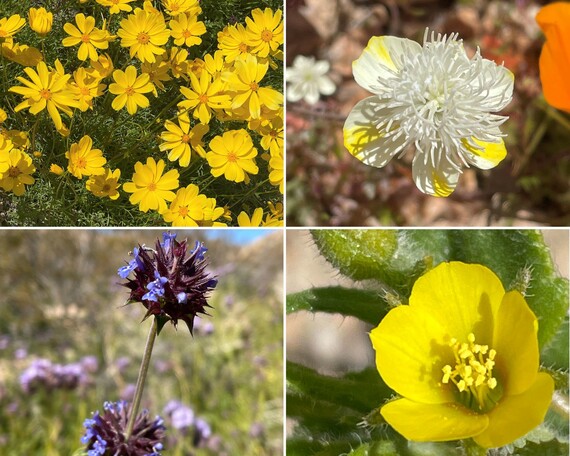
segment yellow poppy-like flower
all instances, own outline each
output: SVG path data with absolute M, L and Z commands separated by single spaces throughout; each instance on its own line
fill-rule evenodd
M 26 23 L 25 19 L 21 17 L 17 14 L 8 17 L 0 18 L 0 43 L 11 42 L 13 37 Z
M 172 224 L 172 226 L 199 226 L 198 222 L 204 218 L 204 207 L 207 202 L 207 198 L 205 194 L 200 194 L 198 186 L 191 184 L 186 187 L 178 190 L 174 199 L 167 210 L 162 214 L 165 221 Z
M 36 66 L 39 62 L 43 61 L 43 57 L 40 51 L 36 48 L 21 44 L 4 42 L 1 51 L 3 57 L 7 59 L 15 62 L 23 66 Z
M 72 90 L 75 94 L 76 98 L 79 103 L 79 108 L 83 113 L 89 109 L 93 109 L 93 98 L 100 96 L 105 92 L 106 85 L 100 83 L 100 80 L 90 76 L 85 68 L 79 67 L 73 74 L 74 79 L 71 85 Z
M 259 170 L 255 162 L 255 158 L 257 155 L 257 150 L 253 145 L 252 139 L 245 129 L 233 130 L 224 132 L 222 136 L 217 136 L 213 138 L 209 145 L 211 150 L 206 154 L 206 158 L 211 168 L 211 172 L 213 176 L 218 177 L 223 174 L 227 180 L 238 182 L 243 182 L 247 177 L 246 173 L 257 174 Z
M 408 305 L 401 305 L 391 310 L 370 335 L 376 354 L 376 366 L 385 383 L 402 397 L 382 406 L 380 413 L 392 427 L 410 441 L 446 441 L 471 438 L 481 447 L 490 448 L 503 446 L 524 435 L 542 422 L 552 398 L 554 382 L 548 374 L 539 372 L 539 352 L 537 339 L 538 321 L 519 291 L 506 292 L 499 278 L 489 269 L 481 265 L 451 262 L 442 263 L 418 279 L 413 287 Z
M 188 51 L 184 49 L 173 46 L 170 50 L 169 54 L 168 63 L 173 76 L 176 78 L 180 78 L 181 76 L 188 81 L 188 64 L 187 60 L 188 56 Z
M 177 16 L 181 14 L 188 14 L 196 16 L 202 12 L 200 5 L 198 0 L 162 0 L 162 3 L 167 13 L 172 16 Z
M 49 172 L 59 176 L 63 174 L 64 173 L 64 169 L 60 166 L 52 163 L 50 166 Z
M 40 35 L 43 36 L 47 35 L 51 31 L 52 27 L 53 19 L 53 13 L 48 11 L 43 7 L 39 8 L 29 8 L 29 20 L 30 28 Z
M 28 108 L 31 114 L 35 115 L 47 108 L 48 111 L 58 131 L 63 129 L 63 123 L 59 111 L 60 110 L 71 116 L 72 112 L 71 107 L 78 107 L 78 102 L 75 98 L 73 93 L 68 87 L 67 83 L 71 75 L 60 76 L 57 72 L 49 71 L 45 63 L 41 61 L 37 66 L 37 72 L 30 68 L 24 68 L 24 71 L 31 80 L 28 80 L 20 76 L 16 78 L 26 86 L 18 86 L 10 87 L 8 91 L 15 92 L 27 98 L 14 108 L 16 112 Z
M 4 109 L 0 108 L 0 124 L 7 120 L 7 116 L 8 117 Z
M 26 189 L 26 185 L 32 185 L 36 180 L 31 176 L 36 170 L 31 157 L 17 149 L 10 150 L 7 162 L 8 166 L 7 170 L 3 172 L 0 178 L 0 186 L 5 190 L 13 193 L 17 196 L 23 195 Z
M 119 14 L 121 11 L 128 12 L 132 11 L 132 7 L 128 4 L 135 0 L 96 0 L 99 5 L 105 6 L 110 8 L 110 14 Z
M 167 131 L 161 132 L 161 138 L 164 142 L 159 145 L 160 151 L 168 151 L 168 159 L 171 161 L 179 160 L 179 165 L 186 168 L 189 164 L 191 159 L 192 149 L 201 157 L 205 157 L 206 155 L 203 145 L 202 137 L 209 131 L 208 125 L 202 124 L 198 124 L 191 128 L 190 120 L 187 113 L 183 113 L 178 116 L 178 125 L 168 119 L 165 123 L 165 127 Z
M 248 35 L 245 27 L 241 24 L 234 25 L 229 25 L 220 32 L 219 32 L 217 37 L 218 41 L 218 47 L 227 62 L 230 63 L 234 61 L 238 58 L 247 56 L 252 52 L 251 48 L 248 44 Z
M 204 70 L 199 78 L 192 72 L 189 72 L 191 87 L 180 87 L 180 91 L 184 95 L 186 99 L 178 104 L 179 109 L 184 110 L 193 110 L 193 117 L 199 119 L 201 123 L 208 124 L 211 118 L 213 109 L 223 109 L 231 107 L 231 101 L 229 95 L 221 93 L 223 89 L 223 83 L 221 79 L 217 79 L 213 81 L 211 76 Z
M 173 190 L 179 187 L 179 172 L 175 169 L 164 173 L 165 163 L 162 159 L 157 162 L 151 157 L 148 157 L 145 166 L 140 162 L 135 163 L 135 172 L 132 179 L 132 182 L 128 182 L 123 185 L 123 189 L 127 192 L 132 194 L 128 200 L 134 205 L 139 204 L 139 211 L 146 212 L 150 209 L 163 213 L 167 208 L 166 201 L 172 201 L 175 197 Z
M 171 78 L 168 73 L 170 66 L 167 61 L 155 61 L 154 63 L 150 63 L 146 62 L 141 64 L 141 74 L 148 74 L 149 78 L 149 82 L 154 86 L 152 92 L 155 97 L 158 97 L 157 87 L 162 90 L 165 90 L 164 82 L 171 80 Z
M 113 200 L 118 199 L 120 195 L 118 191 L 121 185 L 118 182 L 121 172 L 119 168 L 112 171 L 109 169 L 105 169 L 103 174 L 93 175 L 86 181 L 86 188 L 94 195 L 102 198 L 107 197 Z
M 78 59 L 84 61 L 88 58 L 94 61 L 98 61 L 98 56 L 97 49 L 107 49 L 109 41 L 111 37 L 108 31 L 99 29 L 95 27 L 95 18 L 91 16 L 86 16 L 82 13 L 78 13 L 75 17 L 76 26 L 70 23 L 64 24 L 64 30 L 70 36 L 63 39 L 62 42 L 63 46 L 68 47 L 79 45 L 78 54 Z
M 235 69 L 228 80 L 228 89 L 236 94 L 232 98 L 232 109 L 239 109 L 242 105 L 246 107 L 251 117 L 255 119 L 259 118 L 261 114 L 261 107 L 264 106 L 272 110 L 280 109 L 279 108 L 283 102 L 283 94 L 274 89 L 267 87 L 260 87 L 259 83 L 265 75 L 268 69 L 268 62 L 259 62 L 257 58 L 251 54 L 246 57 L 235 61 Z
M 0 174 L 6 172 L 9 166 L 9 154 L 11 150 L 12 150 L 14 146 L 12 142 L 8 139 L 2 135 L 0 135 Z
M 27 132 L 18 130 L 5 130 L 0 128 L 0 136 L 5 138 L 10 143 L 12 147 L 22 150 L 28 149 L 30 145 L 29 137 Z
M 262 136 L 260 143 L 264 150 L 269 150 L 271 154 L 276 156 L 283 153 L 284 137 L 284 126 L 282 114 L 271 119 L 266 125 L 260 125 L 259 132 Z
M 275 13 L 269 8 L 265 8 L 264 12 L 260 8 L 255 8 L 251 13 L 253 19 L 246 17 L 246 22 L 247 26 L 246 30 L 248 39 L 247 44 L 252 47 L 252 52 L 256 54 L 260 57 L 267 57 L 270 51 L 276 51 L 279 46 L 283 43 L 283 24 L 281 20 L 282 12 L 279 8 Z
M 121 39 L 121 47 L 129 47 L 130 57 L 136 56 L 140 61 L 152 63 L 156 61 L 156 55 L 162 55 L 167 51 L 160 46 L 165 45 L 170 35 L 170 30 L 167 28 L 162 14 L 150 13 L 144 10 L 138 9 L 134 13 L 122 20 L 117 34 Z
M 65 153 L 65 157 L 69 159 L 68 168 L 67 168 L 70 173 L 77 178 L 80 179 L 85 175 L 87 176 L 104 174 L 105 172 L 103 167 L 107 161 L 103 156 L 103 152 L 99 149 L 92 149 L 93 141 L 87 134 L 77 143 L 73 143 L 70 148 L 70 150 Z
M 257 227 L 261 226 L 263 217 L 263 210 L 260 206 L 254 210 L 251 219 L 245 211 L 243 211 L 237 216 L 238 226 L 243 227 Z
M 197 16 L 185 14 L 180 14 L 169 22 L 169 26 L 172 30 L 171 34 L 174 39 L 174 42 L 177 46 L 184 45 L 188 47 L 201 44 L 203 40 L 199 37 L 206 33 L 206 28 L 203 22 L 199 21 L 198 20 Z
M 134 115 L 137 111 L 139 107 L 145 108 L 149 106 L 149 99 L 142 94 L 154 91 L 154 86 L 149 82 L 150 76 L 144 73 L 137 77 L 137 72 L 135 66 L 129 65 L 124 72 L 121 70 L 115 70 L 113 73 L 113 78 L 115 82 L 109 85 L 109 92 L 118 96 L 113 99 L 112 108 L 118 111 L 126 105 L 129 114 Z
M 568 82 L 570 75 L 570 29 L 568 25 L 570 20 L 570 2 L 554 2 L 541 8 L 536 17 L 536 21 L 546 36 L 546 41 L 542 49 L 539 62 L 540 77 L 545 98 L 549 104 L 559 109 L 570 112 L 570 87 Z

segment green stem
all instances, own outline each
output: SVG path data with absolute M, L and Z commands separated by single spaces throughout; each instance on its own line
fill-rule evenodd
M 136 417 L 139 409 L 145 382 L 147 374 L 154 342 L 157 334 L 157 324 L 156 317 L 152 319 L 152 324 L 148 335 L 144 353 L 140 368 L 136 386 L 135 393 L 127 427 L 125 436 L 125 440 L 128 441 L 132 433 Z
M 468 456 L 485 456 L 487 455 L 487 451 L 486 449 L 481 447 L 477 444 L 471 439 L 467 439 L 462 441 L 463 447 L 465 451 L 465 455 Z

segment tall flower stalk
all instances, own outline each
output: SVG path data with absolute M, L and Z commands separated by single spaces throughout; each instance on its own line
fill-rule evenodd
M 154 249 L 141 245 L 133 249 L 133 259 L 118 270 L 119 277 L 127 280 L 123 285 L 131 290 L 128 303 L 140 302 L 147 310 L 144 319 L 153 316 L 139 372 L 132 406 L 123 401 L 116 403 L 105 402 L 104 413 L 95 412 L 91 419 L 84 420 L 86 431 L 81 441 L 86 447 L 87 456 L 140 456 L 159 456 L 163 446 L 162 441 L 165 429 L 162 418 L 156 417 L 154 421 L 148 420 L 148 410 L 139 411 L 141 401 L 155 339 L 165 325 L 169 321 L 176 327 L 178 320 L 183 320 L 192 334 L 195 316 L 199 313 L 205 314 L 205 307 L 209 307 L 206 299 L 217 284 L 217 279 L 207 271 L 206 248 L 198 241 L 190 252 L 186 241 L 178 242 L 174 233 L 164 233 L 162 242 L 158 239 Z

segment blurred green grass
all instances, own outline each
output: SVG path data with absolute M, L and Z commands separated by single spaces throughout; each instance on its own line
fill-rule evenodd
M 0 334 L 5 346 L 0 346 L 0 455 L 67 455 L 79 448 L 83 421 L 95 410 L 102 410 L 103 402 L 118 400 L 122 389 L 135 382 L 150 321 L 140 323 L 145 311 L 141 305 L 122 306 L 128 292 L 117 284 L 122 280 L 115 273 L 128 257 L 128 252 L 138 243 L 152 245 L 162 231 L 20 230 L 0 232 L 0 282 L 4 291 L 0 307 Z M 150 410 L 151 415 L 162 414 L 167 401 L 177 400 L 189 406 L 211 426 L 214 437 L 209 440 L 209 447 L 195 448 L 192 433 L 182 433 L 169 426 L 166 450 L 168 455 L 283 454 L 282 354 L 282 232 L 273 232 L 247 246 L 232 245 L 224 238 L 207 241 L 206 231 L 178 232 L 178 239 L 206 241 L 211 267 L 219 273 L 219 284 L 211 298 L 211 317 L 204 317 L 201 323 L 212 322 L 215 329 L 211 335 L 197 334 L 192 338 L 183 324 L 176 331 L 169 324 L 158 338 L 153 353 L 142 405 Z M 95 355 L 100 363 L 93 385 L 77 391 L 39 391 L 26 395 L 18 384 L 19 375 L 35 358 L 44 357 L 56 363 L 74 362 L 87 355 Z M 116 360 L 126 356 L 130 362 L 124 372 L 117 368 Z M 250 432 L 257 426 L 262 432 Z

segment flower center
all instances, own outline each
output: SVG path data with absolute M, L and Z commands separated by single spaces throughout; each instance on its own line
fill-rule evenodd
M 188 38 L 192 36 L 192 32 L 191 34 L 190 30 L 184 30 L 182 34 L 185 37 L 183 38 Z
M 205 94 L 203 94 L 199 96 L 199 101 L 202 103 L 206 104 L 208 101 L 208 96 Z
M 116 5 L 119 4 L 120 0 L 111 0 L 111 4 L 112 3 Z
M 259 85 L 255 82 L 251 82 L 253 83 L 250 83 L 250 89 L 253 91 L 257 91 L 259 89 Z
M 189 211 L 188 206 L 183 206 L 179 207 L 179 215 L 182 217 L 186 217 L 188 215 Z
M 248 47 L 247 44 L 246 44 L 242 42 L 242 43 L 239 44 L 238 48 L 241 53 L 246 53 L 248 51 Z
M 142 44 L 146 44 L 150 41 L 150 37 L 148 33 L 142 32 L 140 32 L 137 36 L 137 40 Z
M 0 29 L 0 38 L 4 38 L 4 37 L 8 36 L 8 34 L 6 30 Z
M 261 33 L 261 39 L 266 42 L 267 42 L 271 41 L 273 37 L 273 33 L 269 30 L 268 29 L 264 29 Z
M 17 178 L 21 173 L 21 171 L 16 167 L 13 166 L 9 168 L 8 175 L 13 178 Z
M 442 383 L 447 384 L 451 381 L 456 387 L 460 402 L 473 411 L 480 413 L 486 413 L 493 409 L 501 397 L 503 392 L 501 386 L 493 375 L 493 369 L 495 362 L 496 351 L 485 345 L 475 344 L 475 335 L 471 332 L 468 336 L 468 343 L 460 343 L 453 337 L 449 344 L 452 349 L 455 359 L 455 368 L 448 364 L 442 368 L 443 375 Z
M 131 96 L 135 94 L 135 89 L 134 91 L 133 87 L 128 86 L 125 90 L 125 93 L 129 96 Z
M 148 191 L 156 191 L 157 187 L 156 183 L 153 182 L 151 183 L 147 186 Z
M 41 97 L 47 100 L 49 100 L 51 97 L 51 92 L 47 89 L 41 89 L 39 93 Z
M 105 192 L 109 192 L 111 187 L 110 188 L 110 184 L 104 184 L 102 187 L 102 191 Z
M 184 134 L 181 139 L 182 142 L 184 143 L 188 143 L 190 140 L 190 136 L 188 134 Z
M 87 162 L 86 164 L 86 159 L 83 157 L 82 157 L 78 159 L 76 163 L 76 167 L 79 168 L 83 169 L 86 168 Z
M 81 87 L 80 90 L 81 95 L 85 96 L 89 96 L 90 94 L 90 89 L 87 87 Z
M 227 160 L 230 162 L 236 162 L 237 160 L 237 156 L 235 152 L 229 152 L 227 156 Z

